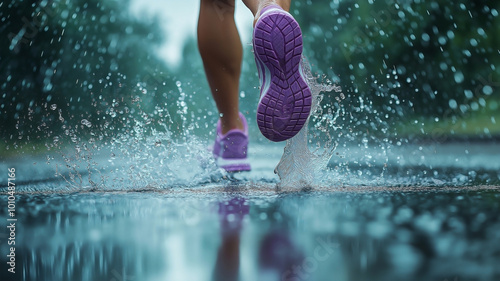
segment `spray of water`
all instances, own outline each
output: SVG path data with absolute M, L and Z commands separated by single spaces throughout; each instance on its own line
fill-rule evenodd
M 280 188 L 298 188 L 312 185 L 319 172 L 325 169 L 338 144 L 333 133 L 341 128 L 336 125 L 336 121 L 339 116 L 340 108 L 335 109 L 329 104 L 321 104 L 324 93 L 335 91 L 342 97 L 340 87 L 330 83 L 321 83 L 317 81 L 317 77 L 313 76 L 310 65 L 307 60 L 303 56 L 302 63 L 303 72 L 307 78 L 307 82 L 312 92 L 312 105 L 311 114 L 307 123 L 312 127 L 304 126 L 302 130 L 293 138 L 287 141 L 283 155 L 275 170 L 280 179 Z M 311 149 L 310 147 L 311 143 L 317 147 Z
M 141 100 L 147 90 L 146 85 L 138 83 L 130 96 L 130 103 L 123 99 L 116 99 L 106 102 L 104 97 L 99 96 L 100 103 L 95 103 L 96 107 L 105 106 L 99 111 L 104 115 L 99 118 L 107 120 L 102 127 L 94 124 L 88 118 L 82 118 L 79 127 L 66 130 L 64 136 L 58 136 L 54 141 L 54 145 L 60 145 L 69 149 L 61 149 L 60 157 L 49 156 L 46 162 L 56 167 L 56 176 L 66 182 L 66 188 L 70 191 L 93 190 L 121 190 L 160 189 L 178 186 L 197 186 L 225 176 L 224 172 L 216 167 L 212 156 L 206 146 L 207 140 L 196 135 L 196 122 L 181 81 L 176 81 L 177 90 L 175 106 L 156 106 L 152 111 L 144 108 Z M 281 159 L 275 171 L 280 179 L 280 187 L 298 188 L 312 185 L 319 172 L 324 170 L 338 145 L 336 131 L 340 129 L 336 122 L 342 108 L 323 103 L 323 94 L 334 91 L 339 94 L 336 99 L 339 103 L 343 98 L 340 88 L 328 81 L 320 83 L 313 75 L 309 63 L 303 58 L 303 69 L 312 93 L 312 113 L 308 122 L 297 136 L 288 141 Z M 64 112 L 59 108 L 59 114 L 64 121 Z M 64 145 L 65 140 L 71 145 Z
M 217 167 L 206 145 L 213 141 L 197 134 L 205 119 L 207 128 L 214 124 L 205 116 L 200 119 L 200 112 L 192 102 L 194 92 L 186 92 L 181 82 L 177 80 L 176 87 L 167 94 L 147 87 L 144 83 L 139 83 L 124 90 L 114 97 L 105 97 L 98 93 L 90 93 L 95 115 L 76 116 L 64 107 L 49 103 L 44 106 L 47 113 L 55 116 L 55 122 L 60 122 L 63 133 L 55 135 L 47 132 L 47 167 L 37 166 L 27 180 L 34 183 L 21 188 L 27 191 L 137 190 L 151 190 L 181 187 L 198 187 L 211 184 L 228 176 Z M 500 177 L 493 164 L 483 165 L 490 169 L 483 172 L 470 169 L 469 163 L 496 163 L 483 156 L 473 159 L 468 156 L 460 158 L 453 153 L 457 148 L 447 155 L 454 158 L 430 157 L 430 152 L 444 150 L 436 146 L 409 146 L 406 138 L 389 138 L 391 125 L 388 120 L 404 107 L 397 96 L 378 91 L 379 95 L 388 99 L 387 112 L 378 110 L 373 104 L 373 97 L 357 95 L 356 91 L 344 94 L 339 87 L 324 79 L 321 83 L 312 73 L 308 62 L 304 59 L 302 66 L 313 95 L 312 113 L 306 127 L 295 137 L 288 141 L 275 172 L 279 177 L 278 188 L 295 190 L 306 187 L 343 185 L 370 186 L 473 184 L 478 180 L 488 183 L 497 182 Z M 53 172 L 66 185 L 42 184 L 36 180 L 45 178 Z M 250 175 L 245 182 L 271 183 L 273 188 L 276 181 Z M 151 107 L 150 96 L 162 94 L 166 101 Z M 448 163 L 462 163 L 459 171 L 447 171 Z M 80 118 L 76 125 L 65 124 L 70 118 Z M 42 123 L 37 130 L 45 132 Z
M 82 119 L 79 129 L 67 130 L 64 136 L 59 136 L 54 140 L 53 149 L 57 143 L 60 156 L 53 154 L 47 157 L 47 164 L 56 169 L 55 176 L 66 182 L 65 191 L 100 190 L 131 190 L 172 188 L 178 186 L 192 186 L 211 181 L 213 177 L 219 178 L 226 175 L 216 166 L 211 154 L 206 146 L 206 142 L 195 134 L 195 126 L 189 116 L 190 111 L 186 98 L 186 93 L 182 88 L 182 84 L 179 80 L 176 84 L 177 88 L 176 115 L 172 117 L 166 104 L 162 106 L 156 106 L 152 112 L 142 109 L 139 97 L 131 95 L 132 102 L 126 106 L 126 110 L 117 109 L 122 106 L 118 100 L 113 100 L 109 104 L 104 102 L 103 117 L 108 120 L 103 127 L 96 126 L 86 119 Z M 43 190 L 44 186 L 30 186 L 29 192 Z M 138 86 L 141 93 L 145 90 L 142 86 Z M 90 132 L 85 135 L 83 130 Z

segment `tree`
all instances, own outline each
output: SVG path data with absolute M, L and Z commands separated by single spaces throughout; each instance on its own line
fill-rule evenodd
M 148 103 L 154 100 L 154 88 L 169 75 L 165 64 L 154 55 L 154 48 L 164 40 L 156 18 L 149 22 L 141 21 L 131 16 L 127 8 L 130 1 L 100 1 L 96 0 L 56 1 L 16 1 L 0 4 L 1 36 L 10 40 L 0 40 L 0 63 L 2 79 L 0 101 L 0 120 L 4 125 L 0 128 L 3 143 L 12 144 L 30 143 L 35 140 L 41 142 L 64 135 L 71 135 L 75 137 L 88 133 L 87 128 L 91 125 L 93 133 L 106 135 L 122 129 L 128 118 L 144 109 L 149 110 L 155 106 Z
M 500 3 L 484 1 L 460 1 L 451 3 L 447 1 L 396 1 L 392 0 L 378 1 L 326 1 L 294 1 L 291 11 L 300 23 L 304 34 L 305 51 L 317 71 L 331 77 L 339 76 L 339 82 L 348 98 L 344 106 L 359 107 L 361 98 L 367 105 L 369 101 L 379 116 L 389 115 L 390 126 L 396 123 L 408 123 L 408 119 L 423 118 L 436 119 L 471 118 L 482 109 L 494 108 L 499 101 L 500 61 L 497 48 L 500 33 L 499 18 Z

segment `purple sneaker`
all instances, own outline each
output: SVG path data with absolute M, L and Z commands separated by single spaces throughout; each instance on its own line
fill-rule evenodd
M 254 53 L 259 73 L 261 88 L 260 98 L 257 110 L 257 120 L 259 129 L 265 137 L 272 141 L 284 141 L 296 135 L 305 124 L 310 113 L 312 100 L 311 91 L 302 72 L 301 62 L 302 48 L 302 34 L 299 26 L 291 14 L 276 5 L 270 5 L 263 9 L 259 18 L 254 27 L 253 40 Z
M 245 130 L 233 129 L 222 135 L 220 119 L 217 124 L 217 133 L 213 151 L 214 157 L 218 166 L 229 172 L 251 171 L 251 168 L 247 158 L 248 142 L 248 126 L 245 117 L 239 112 L 240 121 L 241 119 Z

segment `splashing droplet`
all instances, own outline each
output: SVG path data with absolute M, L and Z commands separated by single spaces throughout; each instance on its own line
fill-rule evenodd
M 81 124 L 85 126 L 90 128 L 92 125 L 92 123 L 86 119 L 82 119 L 81 122 Z

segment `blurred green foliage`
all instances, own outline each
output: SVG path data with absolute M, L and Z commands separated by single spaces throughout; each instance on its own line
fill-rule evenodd
M 128 12 L 129 1 L 100 1 L 96 0 L 56 1 L 18 1 L 0 3 L 1 36 L 0 45 L 1 86 L 0 115 L 2 142 L 16 146 L 32 143 L 40 143 L 55 138 L 54 143 L 62 136 L 71 136 L 76 143 L 75 138 L 103 133 L 111 135 L 124 130 L 124 124 L 133 122 L 133 114 L 152 111 L 151 105 L 159 98 L 152 94 L 146 94 L 145 84 L 152 86 L 167 81 L 169 76 L 166 65 L 155 56 L 154 48 L 164 41 L 157 19 L 139 21 Z
M 314 1 L 294 1 L 292 12 L 300 23 L 304 33 L 305 51 L 317 71 L 331 77 L 339 76 L 337 81 L 349 98 L 342 106 L 359 106 L 359 96 L 372 103 L 379 116 L 387 116 L 388 125 L 399 130 L 392 133 L 418 131 L 422 130 L 422 122 L 428 123 L 425 127 L 432 130 L 433 124 L 447 128 L 447 134 L 460 132 L 470 136 L 479 132 L 487 137 L 492 133 L 500 134 L 499 112 L 500 98 L 500 19 L 499 14 L 500 2 L 490 1 L 462 1 L 426 0 L 402 1 L 387 0 L 379 1 L 337 1 L 318 0 Z M 485 123 L 467 122 L 471 120 L 485 119 Z M 467 126 L 475 128 L 462 129 Z M 431 133 L 428 129 L 424 134 Z M 415 123 L 415 119 L 422 121 Z

